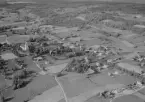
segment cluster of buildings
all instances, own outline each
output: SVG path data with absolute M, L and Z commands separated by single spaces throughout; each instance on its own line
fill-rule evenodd
M 107 59 L 108 54 L 109 55 L 112 56 L 110 55 L 115 55 L 114 53 L 109 50 L 110 49 L 105 46 L 98 46 L 98 48 L 97 49 L 89 48 L 89 51 L 88 48 L 85 56 L 80 59 L 81 58 L 76 59 L 78 58 L 72 60 L 68 65 L 66 70 L 69 71 L 77 71 L 78 73 L 79 68 L 81 71 L 81 67 L 83 71 L 82 72 L 82 73 L 86 73 L 87 71 L 91 71 L 91 73 L 101 72 L 102 70 L 110 68 L 109 67 L 109 66 L 116 63 L 118 59 L 111 58 Z
M 106 90 L 102 92 L 99 93 L 99 96 L 106 99 L 111 99 L 112 100 L 120 96 L 131 94 L 138 91 L 139 90 L 145 87 L 144 84 L 140 83 L 142 82 L 137 81 L 136 82 L 127 86 L 124 86 L 124 87 L 111 90 Z
M 145 65 L 145 56 L 141 56 L 140 55 L 136 56 L 132 59 L 135 61 L 139 62 L 139 65 L 142 69 Z

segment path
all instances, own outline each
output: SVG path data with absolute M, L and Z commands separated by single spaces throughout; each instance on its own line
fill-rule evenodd
M 42 71 L 38 73 L 41 75 L 46 75 L 46 74 L 43 70 L 37 63 L 38 62 L 33 61 L 36 65 L 36 66 Z
M 57 80 L 57 76 L 55 76 L 55 79 L 61 89 L 61 91 L 62 91 L 66 102 L 69 102 L 67 98 L 66 93 L 65 93 L 63 88 L 58 79 Z

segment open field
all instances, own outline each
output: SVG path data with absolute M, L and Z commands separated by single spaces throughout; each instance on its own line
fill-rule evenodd
M 29 39 L 29 35 L 16 35 L 8 37 L 8 41 L 11 43 L 22 43 L 28 40 Z
M 104 74 L 94 76 L 90 78 L 90 80 L 98 85 L 103 86 L 107 85 L 108 84 L 119 84 L 128 85 L 133 83 L 137 80 L 131 77 L 132 76 L 124 75 L 118 75 L 117 77 L 117 75 L 113 78 L 110 76 L 108 76 L 108 73 L 102 73 Z
M 61 72 L 66 66 L 68 63 L 63 63 L 65 64 L 54 65 L 56 66 L 51 66 L 46 68 L 48 71 L 48 73 L 53 73 L 53 74 Z
M 34 79 L 31 83 L 27 85 L 27 87 L 20 89 L 22 90 L 17 90 L 14 94 L 16 97 L 11 101 L 14 102 L 23 102 L 25 100 L 32 99 L 32 102 L 33 102 L 33 97 L 37 96 L 38 95 L 40 95 L 47 90 L 50 90 L 56 87 L 57 85 L 56 81 L 55 80 L 52 76 L 48 75 L 44 75 L 46 76 L 40 76 Z M 52 92 L 50 91 L 45 93 L 49 93 L 52 94 Z M 40 96 L 40 98 L 38 97 L 38 99 L 42 99 Z M 47 98 L 46 95 L 45 97 Z M 58 90 L 57 92 L 59 92 Z M 35 100 L 34 102 L 36 102 Z
M 97 102 L 95 101 L 100 102 L 111 102 L 109 100 L 105 99 L 101 99 L 100 97 L 94 96 L 85 101 L 86 102 Z
M 123 96 L 118 98 L 113 101 L 114 102 L 143 102 L 145 101 L 140 98 L 134 95 L 126 95 L 128 96 Z
M 70 76 L 69 78 L 69 75 L 64 77 L 59 78 L 59 80 L 61 84 L 62 85 L 65 92 L 68 98 L 71 98 L 76 96 L 80 94 L 89 90 L 91 90 L 97 86 L 93 83 L 91 83 L 89 79 L 85 78 L 84 79 L 83 75 L 81 79 L 81 75 L 77 76 Z M 71 79 L 73 80 L 68 80 Z M 77 89 L 76 87 L 77 85 Z
M 7 35 L 0 35 L 0 42 L 5 42 L 6 36 Z

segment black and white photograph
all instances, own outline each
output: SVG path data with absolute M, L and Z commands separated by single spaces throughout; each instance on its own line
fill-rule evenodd
M 145 102 L 145 0 L 0 0 L 0 102 Z

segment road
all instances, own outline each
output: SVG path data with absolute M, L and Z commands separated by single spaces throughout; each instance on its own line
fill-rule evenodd
M 61 91 L 62 91 L 66 102 L 69 102 L 67 98 L 66 93 L 65 93 L 63 88 L 61 84 L 57 78 L 57 76 L 55 76 L 55 79 L 61 89 Z

